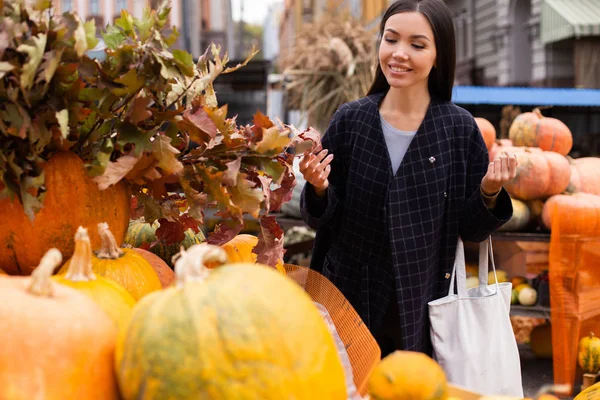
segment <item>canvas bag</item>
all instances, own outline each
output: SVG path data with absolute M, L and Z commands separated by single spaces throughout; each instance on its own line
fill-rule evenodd
M 494 264 L 491 239 L 489 237 L 479 245 L 479 287 L 466 289 L 466 272 L 463 242 L 459 237 L 448 296 L 429 302 L 430 334 L 436 360 L 444 370 L 449 382 L 484 395 L 502 395 L 523 398 L 523 393 L 519 353 L 510 320 L 510 303 L 512 286 L 510 282 L 498 283 Z M 488 286 L 488 261 L 491 261 L 495 282 Z M 455 294 L 455 280 L 457 289 Z

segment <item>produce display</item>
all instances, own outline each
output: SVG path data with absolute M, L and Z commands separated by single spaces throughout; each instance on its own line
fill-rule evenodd
M 589 335 L 582 338 L 581 337 L 578 348 L 578 363 L 584 372 L 596 374 L 596 373 L 600 372 L 600 338 L 596 337 L 592 331 Z

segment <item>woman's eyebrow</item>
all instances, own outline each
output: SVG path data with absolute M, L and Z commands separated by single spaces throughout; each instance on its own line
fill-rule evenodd
M 416 35 L 411 35 L 410 38 L 415 39 L 424 39 L 428 41 L 430 41 L 430 40 L 426 35 L 418 34 L 414 34 Z M 386 32 L 390 32 L 394 34 L 399 35 L 399 33 L 393 29 L 391 28 L 386 28 L 385 30 Z

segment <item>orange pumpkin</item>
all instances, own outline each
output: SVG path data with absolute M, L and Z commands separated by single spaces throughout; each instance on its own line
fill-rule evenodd
M 564 193 L 569 184 L 571 172 L 567 158 L 557 153 L 548 151 L 543 151 L 533 148 L 508 148 L 508 153 L 512 152 L 516 154 L 518 163 L 517 174 L 514 179 L 505 184 L 506 190 L 514 197 L 521 200 L 527 200 L 544 199 L 556 194 Z
M 540 110 L 536 108 L 532 112 L 528 112 L 521 114 L 515 118 L 509 129 L 509 139 L 517 146 L 538 147 L 544 150 L 558 152 L 559 154 L 566 155 L 570 152 L 573 142 L 572 134 L 568 127 L 561 121 L 557 119 L 543 116 Z
M 560 228 L 561 234 L 587 234 L 596 235 L 600 230 L 600 196 L 579 192 L 581 193 L 558 195 L 550 197 L 545 203 L 542 213 L 542 219 L 544 227 L 551 229 L 553 220 L 557 215 L 561 224 Z
M 494 126 L 487 119 L 479 117 L 475 117 L 475 121 L 482 135 L 487 148 L 489 152 L 496 140 L 496 131 Z
M 395 400 L 414 399 L 445 400 L 448 395 L 448 385 L 444 371 L 436 362 L 424 353 L 409 351 L 396 351 L 383 359 L 375 368 L 369 378 L 368 387 L 369 395 L 372 400 Z
M 102 245 L 99 250 L 92 258 L 92 266 L 93 272 L 103 277 L 112 279 L 127 289 L 134 299 L 138 300 L 151 292 L 162 289 L 161 283 L 153 267 L 137 252 L 132 249 L 120 249 L 117 245 L 115 239 L 106 223 L 98 223 L 98 231 L 102 240 Z M 72 260 L 68 260 L 60 269 L 59 274 L 66 274 L 69 268 L 69 265 Z
M 139 248 L 134 248 L 133 250 L 140 254 L 153 268 L 157 274 L 163 288 L 165 288 L 169 286 L 175 281 L 176 277 L 174 271 L 167 265 L 165 261 L 155 254 L 150 251 Z
M 566 191 L 573 193 L 578 192 L 592 193 L 593 194 L 600 195 L 600 158 L 596 157 L 582 157 L 584 158 L 570 159 L 571 176 L 569 186 Z
M 56 275 L 51 278 L 55 281 L 66 286 L 72 287 L 92 298 L 107 314 L 115 323 L 118 328 L 123 328 L 129 320 L 131 316 L 132 310 L 136 302 L 130 293 L 122 286 L 111 279 L 96 275 L 92 272 L 92 251 L 87 229 L 80 227 L 77 232 L 75 238 L 76 245 L 75 250 L 67 271 L 65 275 Z
M 0 264 L 9 275 L 28 275 L 47 250 L 52 247 L 58 248 L 66 259 L 74 252 L 74 237 L 78 227 L 95 228 L 96 224 L 106 220 L 113 226 L 117 243 L 122 243 L 129 222 L 130 204 L 129 190 L 123 182 L 102 191 L 98 189 L 97 185 L 85 172 L 83 161 L 74 152 L 60 152 L 53 155 L 43 166 L 46 191 L 42 209 L 35 216 L 33 222 L 25 215 L 23 207 L 17 199 L 5 199 L 0 201 Z M 94 232 L 91 236 L 92 246 L 100 246 L 100 237 Z
M 50 248 L 30 277 L 0 277 L 0 319 L 2 326 L 0 341 L 0 399 L 105 399 L 110 400 L 119 399 L 115 375 L 114 358 L 117 330 L 113 322 L 92 299 L 74 289 L 53 282 L 50 277 L 62 260 L 60 252 Z

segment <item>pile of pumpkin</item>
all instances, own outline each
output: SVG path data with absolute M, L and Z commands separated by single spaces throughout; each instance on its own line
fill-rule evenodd
M 522 113 L 515 118 L 509 129 L 509 139 L 497 140 L 494 126 L 488 121 L 482 118 L 475 118 L 484 139 L 491 161 L 504 152 L 516 154 L 518 162 L 517 176 L 505 186 L 513 202 L 513 218 L 499 229 L 506 231 L 516 231 L 535 230 L 538 226 L 547 230 L 551 230 L 553 209 L 572 216 L 562 230 L 569 233 L 590 234 L 600 232 L 600 157 L 586 157 L 574 159 L 567 156 L 571 150 L 573 142 L 572 133 L 564 123 L 556 118 L 544 117 L 538 108 L 530 112 Z

